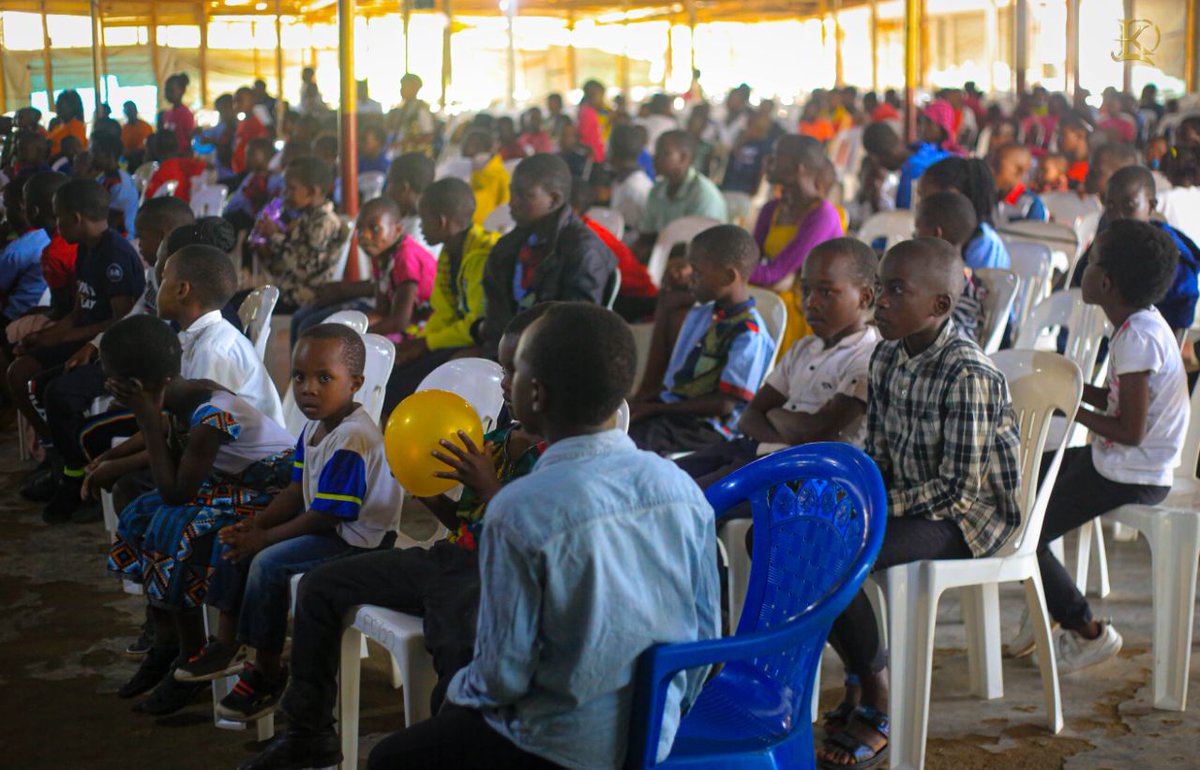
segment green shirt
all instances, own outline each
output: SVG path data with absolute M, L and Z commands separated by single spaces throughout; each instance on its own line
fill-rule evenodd
M 649 195 L 639 226 L 640 232 L 651 233 L 662 232 L 671 222 L 686 216 L 698 216 L 707 217 L 723 223 L 728 220 L 726 203 L 721 192 L 713 182 L 692 168 L 673 197 L 668 194 L 669 183 L 666 179 L 656 182 Z

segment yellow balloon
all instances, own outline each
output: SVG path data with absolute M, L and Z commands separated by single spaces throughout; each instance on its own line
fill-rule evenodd
M 450 467 L 431 455 L 434 450 L 450 454 L 439 442 L 444 439 L 463 447 L 458 431 L 463 431 L 478 448 L 483 446 L 483 430 L 478 414 L 471 404 L 459 395 L 444 390 L 428 390 L 415 393 L 400 403 L 390 416 L 384 434 L 386 455 L 393 474 L 400 484 L 411 494 L 418 497 L 430 497 L 447 491 L 457 484 L 455 480 L 436 477 L 433 473 L 451 471 Z

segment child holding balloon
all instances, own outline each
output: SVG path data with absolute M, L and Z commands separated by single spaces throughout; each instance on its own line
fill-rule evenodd
M 366 351 L 360 335 L 342 324 L 321 324 L 303 333 L 293 356 L 292 384 L 299 409 L 309 418 L 296 445 L 291 481 L 259 516 L 222 529 L 218 535 L 225 550 L 206 602 L 222 611 L 218 637 L 176 670 L 176 680 L 188 682 L 208 681 L 242 668 L 238 684 L 215 708 L 219 716 L 247 722 L 272 711 L 286 684 L 286 671 L 281 661 L 286 635 L 291 577 L 326 561 L 380 547 L 397 522 L 401 500 L 400 490 L 388 471 L 380 428 L 353 397 L 362 386 Z M 255 662 L 240 665 L 244 645 L 255 648 Z

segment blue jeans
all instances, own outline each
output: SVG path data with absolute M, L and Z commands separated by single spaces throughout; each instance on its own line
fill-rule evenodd
M 248 563 L 221 562 L 213 578 L 207 602 L 223 612 L 238 614 L 238 641 L 259 650 L 270 652 L 282 652 L 285 642 L 289 615 L 291 578 L 325 562 L 364 550 L 348 544 L 334 532 L 304 535 L 275 544 L 261 551 Z

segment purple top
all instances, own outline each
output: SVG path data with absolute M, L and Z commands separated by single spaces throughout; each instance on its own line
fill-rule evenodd
M 834 206 L 827 199 L 823 201 L 799 223 L 796 235 L 788 245 L 771 260 L 760 263 L 754 271 L 750 279 L 751 284 L 770 287 L 784 277 L 799 270 L 811 249 L 824 242 L 844 235 L 840 218 Z M 764 247 L 780 199 L 773 199 L 766 204 L 758 216 L 753 235 L 760 248 Z

